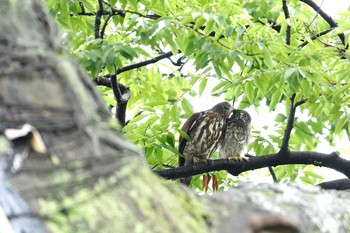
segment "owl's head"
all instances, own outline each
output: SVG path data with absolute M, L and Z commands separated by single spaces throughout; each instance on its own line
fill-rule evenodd
M 230 118 L 230 120 L 235 122 L 241 124 L 249 125 L 251 122 L 251 117 L 248 112 L 247 112 L 243 110 L 237 109 L 233 109 L 232 114 Z
M 227 118 L 230 114 L 231 113 L 233 108 L 230 103 L 226 102 L 222 102 L 220 103 L 215 105 L 212 109 L 213 110 L 217 112 L 219 112 L 225 115 L 226 117 Z

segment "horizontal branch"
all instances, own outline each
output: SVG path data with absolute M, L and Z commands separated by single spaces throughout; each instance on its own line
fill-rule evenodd
M 124 72 L 143 67 L 144 66 L 155 63 L 163 59 L 169 58 L 174 54 L 170 51 L 154 58 L 127 66 L 124 67 L 116 70 L 116 73 L 117 75 Z M 97 85 L 105 86 L 107 87 L 111 87 L 110 76 L 110 74 L 104 76 L 100 76 L 95 79 L 94 80 Z M 180 50 L 179 53 L 181 53 Z
M 123 11 L 121 10 L 113 9 L 111 11 L 103 10 L 105 11 L 101 12 L 101 15 L 107 15 L 120 16 L 124 18 L 127 12 L 128 13 L 138 15 L 138 16 L 150 19 L 158 19 L 161 17 L 158 15 L 146 15 L 136 12 L 127 10 Z M 81 11 L 83 12 L 79 12 L 78 15 L 83 16 L 94 16 L 97 14 L 94 12 L 89 12 Z M 73 15 L 72 13 L 71 15 Z
M 249 158 L 249 161 L 237 161 L 222 159 L 215 160 L 211 162 L 198 164 L 190 166 L 178 167 L 170 169 L 159 170 L 153 172 L 167 179 L 175 179 L 214 171 L 227 170 L 231 175 L 237 176 L 243 172 L 268 167 L 291 164 L 304 164 L 330 168 L 342 173 L 350 178 L 350 161 L 342 158 L 335 153 L 328 154 L 315 152 L 299 152 L 296 151 L 292 152 L 286 152 L 286 154 L 281 155 L 275 154 L 271 154 Z
M 163 59 L 171 57 L 174 54 L 172 53 L 174 52 L 170 51 L 168 52 L 156 57 L 149 60 L 144 61 L 127 66 L 126 66 L 122 68 L 117 70 L 116 73 L 117 75 L 124 72 L 134 69 L 135 69 L 151 64 L 155 63 Z

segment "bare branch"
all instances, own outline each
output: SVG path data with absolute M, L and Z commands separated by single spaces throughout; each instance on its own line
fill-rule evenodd
M 294 120 L 296 109 L 299 106 L 307 101 L 307 99 L 303 99 L 294 104 L 295 96 L 297 95 L 293 94 L 290 99 L 291 101 L 290 106 L 290 110 L 287 122 L 287 125 L 284 134 L 282 142 L 281 150 L 280 148 L 279 154 L 283 154 L 287 152 L 288 151 L 289 141 L 292 129 L 293 129 Z
M 95 22 L 94 31 L 95 29 L 95 39 L 100 38 L 100 32 L 101 18 L 104 11 L 103 6 L 103 2 L 102 0 L 98 0 L 98 3 L 99 7 L 96 13 Z
M 271 175 L 274 182 L 278 182 L 277 176 L 276 175 L 272 167 L 270 166 L 269 165 L 268 169 Z
M 156 57 L 149 60 L 144 61 L 127 66 L 126 66 L 122 68 L 117 70 L 116 73 L 117 74 L 119 74 L 130 70 L 135 69 L 151 64 L 155 63 L 163 59 L 171 57 L 174 54 L 172 53 L 174 52 L 170 51 L 168 52 Z
M 131 95 L 128 87 L 122 84 L 117 81 L 116 75 L 107 75 L 109 76 L 98 77 L 98 78 L 94 80 L 97 85 L 99 85 L 107 87 L 112 88 L 115 98 L 117 102 L 117 106 L 116 113 L 115 117 L 118 119 L 121 126 L 125 126 L 127 123 L 125 122 L 126 114 L 126 109 L 128 101 Z
M 291 31 L 291 25 L 290 16 L 286 0 L 282 0 L 283 5 L 282 8 L 284 12 L 285 18 L 287 22 L 286 33 L 286 44 L 289 45 L 290 45 Z
M 190 166 L 178 167 L 170 169 L 159 170 L 153 172 L 167 179 L 176 179 L 214 171 L 227 170 L 231 175 L 237 176 L 243 172 L 268 167 L 291 164 L 304 164 L 330 168 L 342 173 L 350 178 L 350 161 L 342 158 L 335 153 L 327 154 L 323 153 L 304 151 L 306 152 L 289 152 L 284 156 L 279 156 L 279 154 L 270 154 L 249 158 L 249 162 L 243 161 L 238 161 L 223 159 L 215 160 L 209 163 L 202 163 Z
M 118 75 L 114 74 L 113 75 L 109 75 L 110 77 L 108 80 L 102 79 L 104 83 L 105 81 L 108 86 L 107 82 L 109 82 L 114 94 L 117 104 L 115 117 L 116 117 L 123 128 L 125 125 L 126 110 L 128 102 L 131 96 L 129 88 L 124 85 L 119 83 L 117 80 L 117 76 Z
M 110 87 L 112 87 L 111 84 L 110 75 L 106 75 L 108 76 L 100 76 L 96 79 L 94 79 L 94 82 L 98 85 L 108 87 L 112 88 Z
M 100 37 L 102 39 L 103 39 L 105 31 L 106 28 L 109 22 L 109 21 L 113 16 L 113 14 L 109 14 L 106 20 L 105 21 L 103 26 L 101 30 Z
M 107 11 L 105 10 L 101 12 L 101 16 L 103 15 L 107 15 L 120 16 L 124 18 L 126 14 L 127 13 L 134 14 L 144 18 L 153 19 L 155 20 L 160 18 L 160 16 L 158 15 L 145 15 L 137 12 L 126 10 L 124 11 L 113 8 L 111 11 Z M 83 16 L 94 16 L 97 14 L 93 12 L 86 12 L 82 10 L 82 11 L 78 13 L 78 15 Z

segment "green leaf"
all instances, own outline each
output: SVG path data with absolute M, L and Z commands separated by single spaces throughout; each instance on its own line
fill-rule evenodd
M 266 48 L 263 54 L 264 62 L 267 66 L 267 67 L 272 68 L 274 67 L 274 63 L 270 53 L 270 50 L 269 52 Z
M 72 27 L 71 25 L 69 12 L 70 14 L 70 12 L 68 0 L 60 0 L 60 14 L 58 18 L 58 20 L 61 24 L 62 25 L 67 28 L 69 29 Z
M 344 127 L 344 126 L 346 123 L 348 119 L 348 118 L 349 117 L 345 116 L 341 118 L 340 118 L 336 125 L 335 132 L 335 134 L 338 134 Z
M 208 79 L 207 78 L 203 78 L 201 82 L 200 81 L 199 90 L 199 95 L 201 96 L 202 95 L 205 88 L 207 84 Z
M 193 107 L 189 100 L 185 99 L 184 98 L 181 102 L 182 109 L 184 110 L 185 114 L 189 116 L 193 114 L 194 112 Z
M 247 96 L 248 100 L 251 104 L 254 103 L 254 88 L 252 83 L 251 82 L 247 82 L 245 85 L 245 95 Z
M 139 121 L 145 118 L 146 117 L 148 116 L 146 114 L 142 114 L 140 115 L 139 115 L 135 117 L 130 120 L 130 123 L 134 123 Z
M 215 20 L 213 18 L 209 18 L 206 24 L 205 23 L 205 28 L 203 32 L 204 32 L 205 35 L 209 35 L 212 31 L 216 31 L 214 30 Z
M 113 6 L 116 4 L 117 0 L 109 0 L 110 4 Z
M 276 122 L 282 122 L 280 123 L 286 122 L 286 118 L 287 119 L 285 115 L 279 113 L 279 115 L 278 113 L 275 119 Z
M 195 61 L 196 69 L 198 70 L 205 67 L 206 66 L 207 66 L 209 61 L 208 60 L 208 54 L 206 52 L 202 52 L 204 53 L 201 53 L 197 56 Z
M 161 126 L 167 127 L 169 123 L 170 113 L 169 111 L 165 111 L 164 113 L 163 111 L 162 117 L 161 115 L 160 122 Z
M 221 82 L 214 87 L 211 92 L 214 93 L 222 88 L 228 84 L 226 81 L 223 81 Z
M 303 172 L 305 175 L 315 177 L 313 178 L 323 179 L 323 176 L 322 176 L 318 174 L 313 171 L 303 171 Z
M 286 80 L 290 77 L 292 77 L 290 76 L 298 70 L 294 68 L 287 68 L 284 75 L 284 80 Z
M 220 66 L 218 66 L 214 64 L 213 63 L 213 67 L 217 75 L 217 76 L 221 78 L 222 77 L 222 73 L 219 67 Z
M 265 95 L 267 90 L 269 86 L 269 82 L 268 82 L 267 78 L 266 78 L 263 76 L 259 76 L 254 79 L 254 84 L 258 89 L 261 93 L 263 97 Z
M 275 108 L 280 101 L 282 95 L 281 91 L 277 89 L 277 91 L 276 89 L 271 98 L 271 100 L 269 106 L 270 111 L 274 109 L 275 109 Z
M 186 55 L 190 55 L 191 54 L 196 50 L 196 46 L 194 46 L 194 41 L 196 38 L 195 34 L 189 33 L 186 37 L 184 44 L 184 49 L 183 53 Z
M 165 41 L 169 44 L 174 55 L 177 55 L 178 53 L 178 47 L 173 38 L 173 34 L 169 31 L 170 32 L 167 32 L 163 34 Z
M 169 132 L 168 133 L 166 137 L 166 139 L 169 145 L 172 145 L 170 146 L 175 147 L 175 137 L 173 133 Z
M 175 104 L 171 107 L 170 112 L 170 114 L 171 120 L 175 122 L 175 121 L 179 120 L 180 116 L 179 110 L 177 104 Z
M 177 130 L 181 137 L 187 140 L 187 141 L 191 141 L 191 140 L 190 136 L 185 133 L 182 129 L 177 129 Z
M 145 104 L 149 106 L 154 106 L 165 105 L 169 102 L 167 100 L 163 99 L 153 99 L 155 100 L 151 100 L 146 103 Z

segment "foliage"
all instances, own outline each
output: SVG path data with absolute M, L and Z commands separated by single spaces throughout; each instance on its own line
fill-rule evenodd
M 212 95 L 222 96 L 227 100 L 238 100 L 240 108 L 254 107 L 258 113 L 263 105 L 268 106 L 271 116 L 275 116 L 274 125 L 271 130 L 270 122 L 256 119 L 253 139 L 248 149 L 254 154 L 259 155 L 276 152 L 281 144 L 290 104 L 289 97 L 296 92 L 296 99 L 307 98 L 307 102 L 301 107 L 290 142 L 290 150 L 316 150 L 318 145 L 325 140 L 333 144 L 336 138 L 346 135 L 350 137 L 350 119 L 349 115 L 350 87 L 348 80 L 349 64 L 347 47 L 343 44 L 338 35 L 345 32 L 345 44 L 349 44 L 350 13 L 342 14 L 337 21 L 339 27 L 321 36 L 316 35 L 329 29 L 329 24 L 303 1 L 292 0 L 287 2 L 290 16 L 287 20 L 282 9 L 282 1 L 224 0 L 190 0 L 186 1 L 172 0 L 110 0 L 106 1 L 86 0 L 46 0 L 47 7 L 66 33 L 69 40 L 69 49 L 86 69 L 94 80 L 117 72 L 119 82 L 129 87 L 131 91 L 127 115 L 130 120 L 123 130 L 128 138 L 144 150 L 148 163 L 152 169 L 162 169 L 167 166 L 176 166 L 178 154 L 177 149 L 177 141 L 182 123 L 193 113 L 191 96 L 200 96 L 205 89 L 211 89 Z M 278 167 L 276 171 L 279 180 L 285 181 L 298 179 L 305 183 L 314 184 L 322 178 L 309 168 L 298 164 Z M 162 55 L 167 52 L 172 52 L 171 58 L 125 71 L 124 68 Z M 101 93 L 109 105 L 116 106 L 111 89 L 100 86 Z M 219 176 L 222 187 L 235 182 L 222 171 Z M 206 86 L 208 79 L 213 79 L 215 75 L 218 84 L 213 87 Z M 195 178 L 194 187 L 200 187 L 200 180 Z M 290 37 L 290 46 L 285 42 Z M 286 32 L 290 25 L 290 35 Z

